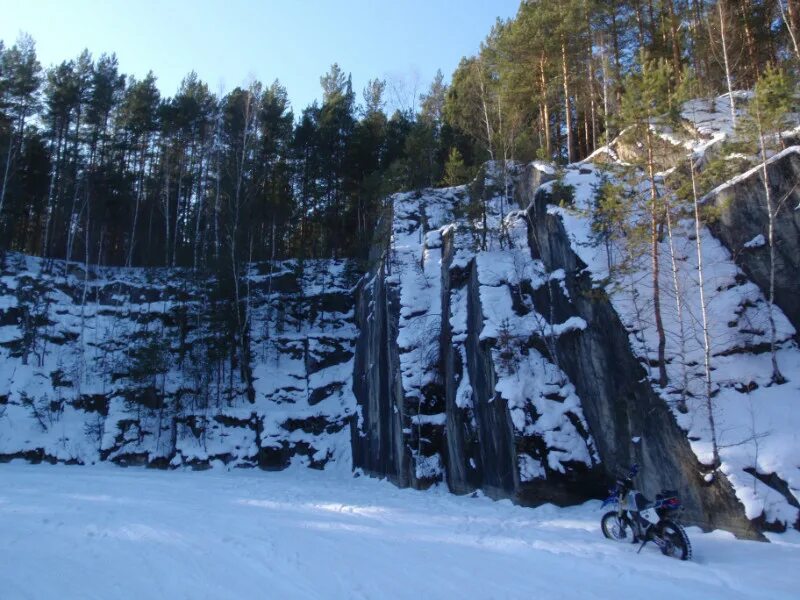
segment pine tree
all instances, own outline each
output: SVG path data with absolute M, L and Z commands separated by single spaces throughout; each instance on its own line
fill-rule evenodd
M 628 209 L 623 186 L 614 182 L 607 174 L 603 173 L 595 190 L 591 215 L 591 227 L 593 240 L 597 245 L 602 245 L 606 252 L 608 273 L 610 277 L 613 276 L 616 263 L 614 255 L 614 247 L 616 243 L 625 237 L 625 226 L 627 222 Z
M 661 311 L 660 276 L 660 234 L 663 223 L 665 207 L 660 195 L 656 179 L 656 149 L 652 127 L 674 108 L 671 94 L 673 73 L 670 64 L 662 60 L 657 61 L 643 60 L 640 73 L 632 74 L 626 81 L 626 89 L 621 108 L 622 119 L 629 127 L 627 135 L 632 139 L 644 140 L 646 154 L 639 162 L 638 167 L 644 171 L 644 177 L 648 190 L 648 208 L 650 215 L 650 254 L 654 317 L 658 338 L 658 353 L 659 385 L 663 388 L 667 385 L 666 358 L 666 338 Z
M 0 53 L 0 106 L 8 123 L 8 129 L 0 190 L 0 217 L 1 219 L 8 190 L 9 181 L 13 174 L 14 157 L 19 154 L 23 144 L 26 121 L 37 110 L 38 102 L 36 94 L 41 82 L 41 68 L 36 55 L 35 44 L 30 36 L 23 34 L 12 47 Z
M 469 178 L 469 172 L 465 164 L 462 156 L 459 150 L 454 147 L 450 151 L 445 167 L 443 183 L 448 186 L 454 186 L 461 185 L 467 182 Z
M 120 117 L 130 148 L 130 152 L 133 163 L 129 163 L 134 174 L 135 182 L 134 203 L 127 245 L 125 264 L 130 267 L 134 262 L 134 253 L 136 248 L 137 234 L 141 206 L 145 200 L 148 161 L 152 150 L 152 138 L 159 126 L 158 108 L 161 100 L 154 75 L 151 71 L 142 81 L 130 79 L 120 110 Z
M 283 251 L 283 241 L 284 231 L 292 216 L 294 199 L 291 192 L 289 165 L 288 161 L 292 135 L 293 115 L 286 90 L 277 79 L 263 92 L 258 118 L 258 151 L 257 160 L 260 167 L 260 174 L 257 179 L 259 199 L 252 221 L 257 229 L 255 233 L 257 239 L 261 240 L 261 256 L 273 260 Z
M 469 134 L 480 153 L 490 160 L 495 159 L 494 144 L 495 140 L 494 135 L 496 124 L 496 104 L 497 94 L 494 84 L 495 79 L 490 72 L 490 65 L 481 57 L 469 59 L 463 59 L 453 76 L 453 80 L 448 91 L 444 109 L 447 121 Z

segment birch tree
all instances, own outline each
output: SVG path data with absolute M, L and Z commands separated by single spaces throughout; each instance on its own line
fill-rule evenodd
M 715 467 L 720 466 L 720 461 L 716 422 L 713 403 L 712 358 L 709 317 L 705 291 L 705 277 L 703 257 L 701 211 L 694 162 L 694 157 L 690 155 L 688 159 L 691 181 L 697 266 L 699 302 L 701 313 L 701 321 L 703 337 L 704 377 L 704 397 L 712 445 L 713 462 Z
M 722 54 L 722 59 L 729 101 L 729 106 L 732 125 L 736 127 L 736 110 L 733 85 L 732 82 L 732 69 L 731 58 L 729 54 L 729 46 L 728 33 L 730 29 L 729 16 L 728 10 L 725 6 L 726 0 L 717 0 L 716 4 L 717 14 L 717 22 L 719 30 L 719 44 Z
M 775 198 L 770 185 L 768 163 L 770 148 L 782 143 L 781 133 L 787 126 L 787 119 L 790 113 L 793 99 L 793 87 L 789 78 L 783 70 L 770 66 L 762 75 L 756 85 L 754 97 L 750 104 L 749 117 L 746 127 L 755 135 L 765 197 L 765 205 L 768 221 L 767 241 L 769 249 L 769 286 L 767 302 L 770 333 L 770 348 L 772 368 L 772 381 L 777 384 L 784 383 L 786 379 L 780 370 L 777 359 L 777 334 L 774 303 L 775 295 L 776 246 L 775 231 L 776 221 L 786 197 Z

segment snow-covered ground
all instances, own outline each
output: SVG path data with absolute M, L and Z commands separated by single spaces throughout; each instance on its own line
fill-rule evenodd
M 773 537 L 773 544 L 737 541 L 725 533 L 702 534 L 696 529 L 689 529 L 696 560 L 686 563 L 663 557 L 656 549 L 616 544 L 602 538 L 598 524 L 602 512 L 598 501 L 563 509 L 551 506 L 529 509 L 483 498 L 457 497 L 438 489 L 426 492 L 398 489 L 388 483 L 338 472 L 318 472 L 294 469 L 278 473 L 251 471 L 168 472 L 106 466 L 80 467 L 15 464 L 0 465 L 0 595 L 4 600 L 67 598 L 215 598 L 603 598 L 727 598 L 797 598 L 800 534 L 793 532 Z

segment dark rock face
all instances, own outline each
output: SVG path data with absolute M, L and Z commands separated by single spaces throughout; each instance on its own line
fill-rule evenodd
M 404 435 L 400 412 L 397 407 L 402 405 L 402 394 L 400 390 L 398 349 L 396 344 L 397 316 L 396 307 L 385 284 L 385 264 L 381 261 L 377 268 L 359 286 L 356 305 L 356 323 L 359 329 L 354 366 L 353 390 L 358 401 L 357 411 L 351 423 L 353 466 L 373 475 L 384 476 L 403 488 L 409 485 L 412 478 L 409 456 L 404 441 Z
M 498 340 L 497 317 L 487 317 L 494 309 L 490 303 L 500 301 L 518 305 L 517 319 L 530 311 L 531 298 L 513 301 L 521 286 L 502 275 L 496 282 L 491 252 L 481 251 L 472 228 L 446 227 L 448 222 L 458 223 L 463 190 L 427 190 L 422 197 L 400 196 L 395 201 L 394 231 L 400 248 L 393 259 L 390 247 L 364 280 L 357 296 L 356 311 L 360 333 L 356 348 L 354 391 L 359 407 L 352 429 L 354 465 L 369 474 L 388 478 L 398 484 L 421 488 L 443 479 L 454 493 L 468 493 L 478 489 L 495 498 L 510 498 L 525 504 L 552 502 L 567 504 L 601 493 L 601 470 L 595 467 L 591 435 L 580 414 L 564 410 L 562 403 L 572 392 L 563 389 L 567 378 L 552 380 L 557 369 L 535 348 L 545 346 L 537 335 L 505 340 Z M 508 397 L 498 386 L 500 381 L 521 377 L 520 389 L 528 386 L 528 367 L 516 369 L 518 363 L 549 364 L 542 374 L 544 380 Z M 504 199 L 487 209 L 496 223 L 510 212 Z M 524 172 L 528 181 L 540 182 L 545 175 L 539 173 Z M 480 193 L 498 193 L 488 178 Z M 532 274 L 522 277 L 529 289 Z M 428 296 L 430 300 L 418 301 L 418 295 Z
M 506 403 L 499 400 L 495 391 L 495 373 L 491 358 L 491 351 L 486 342 L 478 339 L 483 319 L 476 268 L 474 261 L 470 267 L 467 284 L 467 338 L 465 346 L 467 360 L 466 368 L 473 391 L 472 395 L 476 426 L 472 436 L 476 439 L 478 466 L 477 470 L 480 475 L 480 487 L 492 497 L 506 497 L 513 496 L 519 484 L 512 424 Z
M 686 520 L 708 528 L 726 528 L 743 537 L 757 537 L 757 531 L 748 520 L 729 483 L 719 474 L 711 484 L 704 481 L 701 467 L 690 447 L 685 433 L 678 426 L 664 401 L 656 395 L 648 383 L 645 371 L 632 354 L 626 331 L 609 301 L 603 293 L 593 288 L 582 262 L 573 252 L 559 216 L 547 214 L 548 195 L 539 192 L 528 210 L 532 248 L 550 269 L 564 269 L 569 299 L 563 294 L 551 294 L 559 312 L 576 314 L 589 324 L 581 334 L 558 338 L 559 363 L 575 385 L 609 480 L 636 462 L 642 467 L 637 482 L 646 496 L 653 497 L 662 489 L 677 489 L 686 508 Z
M 552 471 L 547 479 L 521 481 L 518 465 L 519 456 L 535 447 L 545 457 L 548 451 L 544 445 L 515 431 L 507 402 L 495 391 L 496 375 L 492 353 L 494 341 L 479 339 L 484 319 L 475 262 L 471 261 L 466 270 L 450 269 L 452 242 L 446 238 L 442 272 L 447 284 L 443 288 L 443 315 L 452 314 L 450 286 L 460 289 L 465 296 L 467 336 L 460 344 L 453 342 L 449 318 L 443 321 L 440 365 L 445 396 L 443 432 L 434 425 L 422 429 L 430 455 L 440 454 L 443 464 L 443 477 L 452 492 L 462 494 L 479 489 L 494 498 L 511 498 L 520 503 L 533 505 L 545 502 L 568 504 L 596 495 L 604 490 L 600 471 L 577 467 L 565 475 Z M 419 477 L 415 468 L 416 426 L 402 418 L 412 404 L 404 396 L 398 372 L 397 317 L 398 305 L 388 290 L 382 265 L 358 292 L 356 319 L 360 332 L 356 347 L 354 387 L 358 408 L 351 427 L 354 466 L 373 476 L 386 477 L 399 486 L 427 487 L 431 481 Z M 470 406 L 459 405 L 459 385 L 466 379 L 469 383 Z
M 710 225 L 712 232 L 728 249 L 736 262 L 753 282 L 759 286 L 765 295 L 769 295 L 770 263 L 770 250 L 768 244 L 750 243 L 760 235 L 768 242 L 769 215 L 762 169 L 758 168 L 728 186 L 722 188 L 708 197 L 707 201 L 713 202 L 719 211 L 719 218 Z M 767 172 L 773 207 L 776 211 L 774 235 L 775 243 L 775 302 L 791 321 L 796 330 L 800 332 L 800 288 L 797 280 L 800 269 L 800 195 L 800 146 L 788 149 L 768 163 Z
M 470 411 L 464 409 L 458 405 L 457 395 L 460 381 L 467 366 L 464 359 L 454 346 L 453 337 L 453 328 L 449 319 L 443 319 L 440 346 L 442 350 L 442 364 L 445 393 L 445 410 L 448 417 L 445 428 L 446 454 L 446 480 L 450 491 L 459 494 L 466 494 L 480 487 L 480 468 L 473 468 L 472 463 L 479 467 L 476 461 L 479 451 L 476 437 L 473 430 Z M 452 235 L 444 235 L 442 242 L 442 265 L 441 276 L 443 284 L 441 298 L 441 314 L 451 314 L 450 302 L 452 289 L 461 287 L 468 274 L 465 270 L 451 270 L 455 249 Z
M 439 260 L 437 281 L 428 287 L 429 292 L 439 294 L 435 309 L 443 317 L 435 335 L 437 350 L 434 379 L 444 395 L 443 411 L 423 428 L 415 426 L 417 400 L 409 397 L 401 374 L 404 349 L 397 338 L 410 321 L 403 315 L 401 260 L 380 259 L 357 291 L 356 311 L 359 336 L 356 347 L 354 391 L 359 408 L 352 427 L 354 465 L 368 474 L 387 477 L 400 486 L 425 487 L 432 479 L 420 477 L 419 460 L 440 462 L 440 477 L 455 494 L 480 489 L 494 498 L 509 498 L 524 505 L 551 502 L 566 504 L 602 496 L 613 477 L 634 463 L 641 465 L 640 488 L 651 497 L 664 488 L 677 489 L 685 503 L 687 520 L 707 528 L 723 527 L 745 537 L 759 537 L 726 479 L 720 475 L 708 483 L 687 439 L 666 404 L 650 387 L 646 374 L 630 348 L 627 332 L 608 299 L 593 288 L 558 216 L 547 214 L 545 194 L 537 194 L 527 213 L 505 220 L 510 228 L 527 221 L 527 249 L 517 257 L 539 275 L 491 280 L 492 267 L 502 271 L 502 255 L 465 252 L 465 232 L 416 215 L 402 197 L 395 205 L 400 215 L 395 230 L 428 244 L 422 255 L 420 270 L 425 271 L 425 259 Z M 486 302 L 500 302 L 506 289 L 510 290 L 509 316 L 523 318 L 532 311 L 545 316 L 550 326 L 582 321 L 585 325 L 551 336 L 533 331 L 509 346 L 489 316 L 501 309 Z M 573 392 L 581 400 L 575 412 L 563 411 L 564 421 L 555 432 L 567 427 L 600 458 L 553 462 L 560 448 L 536 425 Z M 514 401 L 501 381 L 516 372 L 529 403 Z M 442 199 L 432 191 L 423 204 L 433 213 L 456 219 L 436 203 Z M 535 371 L 533 380 L 521 377 L 526 363 L 549 364 L 547 371 Z M 440 241 L 431 233 L 416 233 L 415 224 L 427 222 L 431 228 L 441 227 Z M 542 384 L 540 398 L 525 388 Z M 557 378 L 543 382 L 546 372 Z M 517 187 L 516 201 L 525 201 Z M 523 180 L 533 175 L 522 171 Z
M 552 166 L 544 163 L 530 163 L 519 167 L 514 177 L 514 199 L 519 209 L 526 209 L 540 186 L 545 183 L 554 180 L 556 175 L 555 170 Z

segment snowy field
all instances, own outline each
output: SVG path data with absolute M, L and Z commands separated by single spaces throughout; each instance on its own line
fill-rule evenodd
M 800 584 L 800 533 L 772 536 L 773 544 L 737 541 L 723 532 L 705 534 L 689 529 L 696 560 L 686 563 L 664 557 L 650 546 L 637 556 L 636 546 L 618 545 L 603 538 L 598 525 L 601 512 L 599 501 L 561 510 L 550 506 L 527 509 L 483 498 L 456 497 L 439 490 L 420 492 L 398 489 L 385 482 L 335 473 L 294 470 L 272 474 L 256 471 L 167 472 L 107 466 L 79 467 L 15 464 L 0 465 L 0 597 L 6 600 L 24 599 L 229 598 L 603 598 L 795 598 Z

